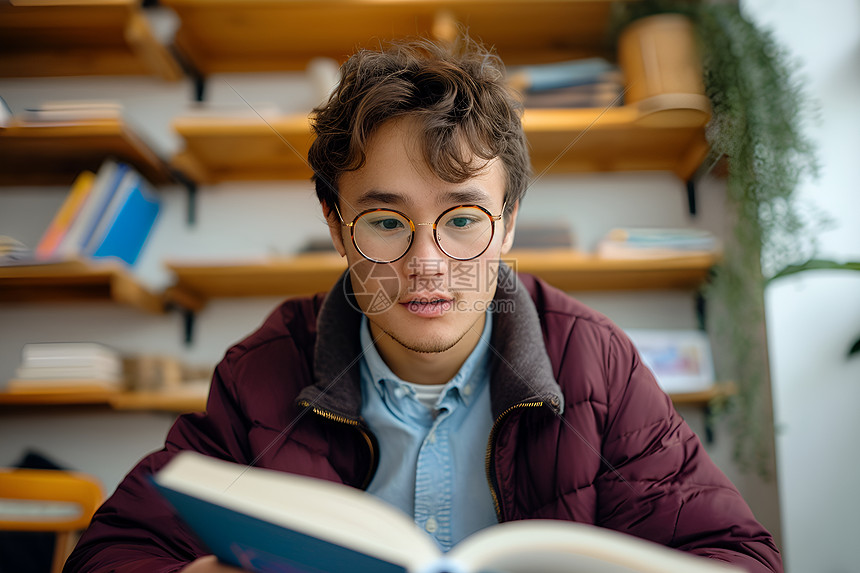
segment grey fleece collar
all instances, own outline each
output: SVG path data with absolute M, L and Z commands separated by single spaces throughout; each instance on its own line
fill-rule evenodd
M 563 396 L 553 375 L 551 363 L 545 347 L 537 310 L 525 287 L 508 266 L 502 262 L 499 269 L 499 286 L 494 297 L 495 311 L 490 348 L 492 364 L 490 384 L 492 412 L 494 419 L 511 406 L 526 402 L 543 401 L 560 413 L 563 409 Z M 324 299 L 317 322 L 317 337 L 314 352 L 314 384 L 303 389 L 297 400 L 353 420 L 360 419 L 361 401 L 360 376 L 358 367 L 361 354 L 359 331 L 361 315 L 349 301 L 353 293 L 347 270 Z

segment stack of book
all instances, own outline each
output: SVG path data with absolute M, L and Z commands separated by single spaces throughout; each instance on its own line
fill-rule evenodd
M 715 236 L 707 231 L 688 228 L 619 228 L 611 230 L 599 243 L 596 250 L 598 257 L 609 259 L 655 259 L 717 254 L 720 249 L 719 243 Z
M 123 107 L 120 102 L 112 101 L 105 101 L 90 100 L 86 101 L 57 101 L 45 102 L 35 107 L 26 108 L 19 119 L 25 122 L 52 123 L 63 123 L 73 121 L 113 120 L 122 119 Z
M 528 108 L 603 108 L 623 105 L 624 77 L 621 69 L 600 57 L 546 64 L 525 66 L 514 69 L 509 79 L 511 86 L 523 94 L 524 105 Z
M 15 374 L 15 378 L 8 383 L 6 390 L 10 392 L 21 392 L 78 389 L 84 388 L 88 389 L 121 390 L 123 382 L 123 357 L 115 350 L 103 344 L 71 342 L 69 343 L 27 343 L 22 350 L 22 361 Z
M 160 207 L 160 200 L 150 185 L 135 169 L 124 163 L 109 159 L 104 162 L 96 174 L 85 170 L 76 179 L 66 198 L 37 245 L 34 255 L 37 262 L 59 261 L 80 258 L 100 258 L 109 257 L 121 260 L 130 265 L 135 263 L 156 220 Z

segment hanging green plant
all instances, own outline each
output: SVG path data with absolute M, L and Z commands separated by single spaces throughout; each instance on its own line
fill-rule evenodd
M 717 374 L 722 378 L 736 381 L 737 393 L 718 406 L 717 414 L 729 416 L 735 439 L 735 460 L 742 469 L 754 469 L 766 477 L 772 461 L 769 420 L 760 415 L 764 407 L 763 384 L 768 378 L 763 295 L 766 279 L 788 265 L 813 257 L 816 247 L 814 230 L 824 221 L 802 216 L 811 210 L 798 208 L 795 191 L 801 179 L 818 173 L 814 146 L 801 130 L 809 109 L 796 73 L 798 67 L 767 31 L 760 29 L 743 16 L 736 5 L 654 0 L 621 4 L 615 23 L 619 30 L 636 19 L 662 13 L 679 13 L 691 19 L 697 33 L 707 95 L 711 102 L 713 115 L 706 132 L 713 159 L 724 158 L 728 169 L 726 184 L 732 231 L 726 242 L 724 255 L 705 293 L 715 339 L 729 342 Z

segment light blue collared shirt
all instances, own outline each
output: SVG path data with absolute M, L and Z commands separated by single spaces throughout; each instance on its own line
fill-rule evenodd
M 361 346 L 366 349 L 360 363 L 362 394 L 362 415 L 379 441 L 380 457 L 378 469 L 368 488 L 368 492 L 403 510 L 446 551 L 473 532 L 498 523 L 486 476 L 485 461 L 488 436 L 493 423 L 489 393 L 490 359 L 489 344 L 493 316 L 487 311 L 484 329 L 477 345 L 455 376 L 444 386 L 432 410 L 419 401 L 411 385 L 398 378 L 382 359 L 372 341 L 368 319 L 363 317 L 360 332 Z

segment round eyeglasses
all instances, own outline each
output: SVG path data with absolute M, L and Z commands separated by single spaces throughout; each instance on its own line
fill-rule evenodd
M 432 226 L 434 241 L 442 252 L 452 259 L 464 261 L 476 258 L 485 252 L 491 243 L 494 235 L 496 221 L 502 218 L 506 206 L 502 206 L 502 214 L 495 216 L 482 206 L 476 205 L 459 205 L 446 210 L 432 223 L 415 223 L 403 213 L 389 209 L 369 209 L 358 214 L 352 222 L 345 223 L 336 205 L 335 207 L 341 224 L 350 228 L 352 241 L 356 249 L 364 258 L 376 263 L 389 263 L 397 261 L 407 253 L 414 239 L 416 226 Z

